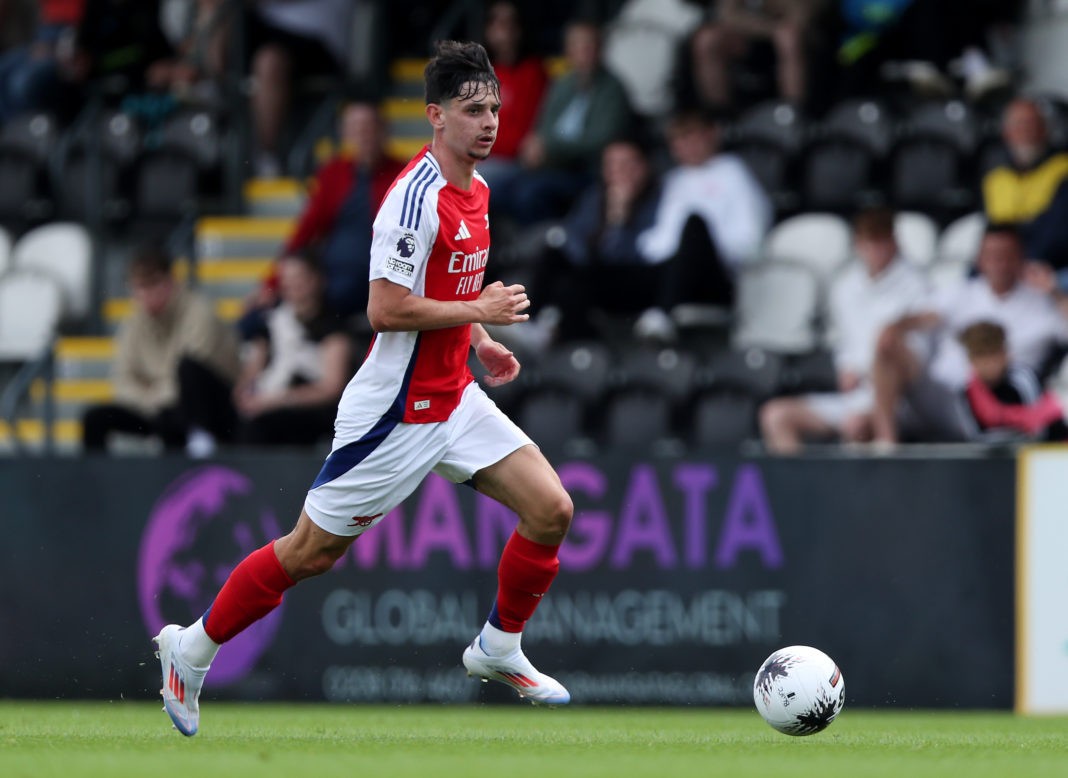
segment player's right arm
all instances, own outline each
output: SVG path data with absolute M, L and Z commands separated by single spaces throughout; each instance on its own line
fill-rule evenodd
M 485 324 L 506 325 L 526 321 L 530 316 L 525 312 L 530 303 L 524 287 L 518 284 L 507 286 L 498 281 L 486 286 L 477 299 L 468 301 L 442 301 L 414 294 L 407 287 L 384 278 L 371 280 L 367 312 L 370 324 L 376 332 L 432 330 L 467 324 Z

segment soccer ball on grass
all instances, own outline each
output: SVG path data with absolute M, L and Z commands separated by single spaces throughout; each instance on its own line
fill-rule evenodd
M 790 646 L 776 651 L 767 658 L 758 671 L 754 683 L 754 699 L 757 710 L 767 723 L 779 732 L 796 736 L 809 735 L 823 730 L 837 717 L 845 702 L 844 680 L 841 672 L 833 660 L 820 650 L 806 646 Z

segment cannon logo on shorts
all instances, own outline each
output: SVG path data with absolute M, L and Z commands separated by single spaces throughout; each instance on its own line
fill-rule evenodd
M 383 512 L 369 516 L 355 516 L 351 518 L 351 522 L 349 526 L 354 527 L 369 527 L 378 519 L 383 515 Z

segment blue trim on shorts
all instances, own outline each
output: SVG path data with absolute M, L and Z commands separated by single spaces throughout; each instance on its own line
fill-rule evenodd
M 401 388 L 393 402 L 372 428 L 360 438 L 333 451 L 326 460 L 311 488 L 314 489 L 339 477 L 356 466 L 373 453 L 403 419 L 406 401 L 419 350 L 422 334 L 418 333 L 403 380 Z

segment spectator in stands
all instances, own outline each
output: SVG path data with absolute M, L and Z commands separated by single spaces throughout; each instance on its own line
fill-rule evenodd
M 0 124 L 22 112 L 37 110 L 53 111 L 59 108 L 67 84 L 84 76 L 75 66 L 73 41 L 84 10 L 85 0 L 42 0 L 39 4 L 37 24 L 31 41 L 0 54 Z
M 1046 123 L 1039 107 L 1032 99 L 1018 98 L 1005 108 L 1002 120 L 1002 137 L 1006 154 L 1005 159 L 984 175 L 982 182 L 984 208 L 989 222 L 1015 224 L 1019 227 L 1027 259 L 1057 271 L 1059 286 L 1068 291 L 1068 160 L 1068 152 L 1051 149 Z
M 298 79 L 311 76 L 339 77 L 344 71 L 343 65 L 346 61 L 353 0 L 254 0 L 247 16 L 247 49 L 251 56 L 253 130 L 256 153 L 254 169 L 257 176 L 271 178 L 282 174 L 282 136 L 292 107 L 294 87 Z
M 536 353 L 555 340 L 563 341 L 594 336 L 597 332 L 594 318 L 600 310 L 635 317 L 651 305 L 670 304 L 676 292 L 666 264 L 648 264 L 637 248 L 639 234 L 653 224 L 660 191 L 645 147 L 634 139 L 623 139 L 610 142 L 602 153 L 600 181 L 585 189 L 564 220 L 562 238 L 546 249 L 531 287 L 531 299 L 538 302 L 539 310 L 532 321 L 500 330 L 499 337 L 512 336 L 516 346 Z
M 339 122 L 340 154 L 320 168 L 311 187 L 309 199 L 282 251 L 282 256 L 313 249 L 320 255 L 326 278 L 326 303 L 341 318 L 366 315 L 370 246 L 373 219 L 379 205 L 393 181 L 405 164 L 390 157 L 386 145 L 388 138 L 387 126 L 377 102 L 359 100 L 347 104 L 341 111 Z M 278 271 L 274 270 L 249 302 L 249 311 L 239 325 L 245 337 L 260 327 L 255 311 L 264 311 L 278 301 Z
M 149 69 L 146 80 L 155 89 L 170 91 L 179 101 L 217 104 L 223 97 L 221 83 L 225 76 L 232 32 L 232 18 L 239 5 L 225 0 L 195 0 L 186 29 L 175 38 L 175 58 L 157 61 Z
M 1010 73 L 991 60 L 989 39 L 992 28 L 1010 24 L 1017 18 L 1022 4 L 1017 0 L 838 0 L 836 6 L 840 40 L 837 58 L 840 96 L 869 96 L 883 90 L 885 78 L 903 78 L 918 92 L 927 96 L 946 97 L 956 92 L 955 75 L 963 79 L 965 96 L 976 101 L 1011 84 Z
M 837 391 L 771 399 L 760 410 L 760 427 L 768 451 L 779 454 L 798 454 L 806 440 L 838 438 L 845 442 L 870 441 L 873 394 L 870 376 L 877 338 L 886 326 L 913 312 L 927 294 L 927 284 L 922 273 L 899 255 L 894 235 L 894 213 L 888 209 L 875 208 L 859 212 L 854 221 L 855 260 L 832 284 L 828 308 L 830 329 L 835 339 L 833 352 L 838 381 Z
M 487 10 L 485 30 L 485 45 L 501 87 L 501 107 L 499 113 L 499 127 L 491 158 L 479 163 L 478 170 L 493 191 L 502 186 L 519 171 L 520 143 L 531 133 L 549 83 L 549 78 L 543 61 L 529 49 L 526 21 L 522 15 L 519 4 L 510 0 L 500 0 L 490 4 Z
M 995 440 L 1001 437 L 1025 437 L 1031 439 L 1064 440 L 1068 435 L 1060 400 L 1051 392 L 1043 392 L 1035 373 L 1027 367 L 1010 363 L 1005 328 L 994 322 L 980 321 L 966 327 L 959 336 L 971 366 L 971 375 L 965 390 L 966 408 L 974 424 L 974 434 L 977 439 Z
M 282 302 L 266 314 L 263 327 L 248 344 L 241 376 L 234 390 L 234 402 L 241 419 L 239 441 L 251 445 L 309 445 L 331 437 L 338 400 L 350 376 L 351 343 L 338 317 L 330 311 L 324 296 L 325 279 L 317 257 L 309 252 L 290 253 L 279 261 L 279 289 Z
M 76 34 L 73 70 L 77 75 L 85 74 L 87 78 L 107 80 L 112 91 L 123 96 L 144 91 L 149 71 L 154 64 L 173 57 L 174 52 L 160 25 L 160 0 L 86 0 L 85 10 Z
M 192 456 L 208 456 L 214 451 L 216 439 L 228 439 L 234 431 L 235 420 L 230 396 L 238 368 L 237 344 L 231 329 L 217 318 L 208 299 L 180 285 L 172 272 L 171 258 L 161 247 L 147 246 L 136 252 L 129 265 L 128 280 L 134 303 L 133 315 L 119 329 L 113 373 L 114 402 L 88 409 L 83 420 L 83 444 L 87 451 L 103 451 L 112 432 L 144 437 L 159 436 L 167 449 L 184 449 Z
M 887 327 L 879 337 L 872 373 L 874 392 L 873 430 L 875 443 L 885 446 L 895 445 L 903 435 L 916 440 L 955 441 L 968 439 L 970 427 L 960 411 L 957 399 L 968 379 L 968 364 L 957 336 L 968 325 L 985 320 L 1000 324 L 1006 330 L 1011 361 L 1042 374 L 1044 365 L 1056 348 L 1068 340 L 1068 322 L 1052 296 L 1024 282 L 1024 251 L 1017 231 L 1010 226 L 990 225 L 983 239 L 977 261 L 979 275 L 932 297 L 921 311 L 908 315 Z M 927 332 L 933 335 L 930 358 L 909 342 L 911 333 Z
M 649 263 L 664 262 L 680 253 L 690 254 L 682 248 L 691 242 L 710 243 L 709 249 L 699 254 L 702 260 L 700 284 L 703 302 L 726 307 L 733 306 L 736 271 L 740 266 L 757 258 L 764 237 L 773 220 L 773 207 L 761 185 L 738 156 L 720 151 L 721 126 L 718 116 L 712 112 L 691 109 L 678 112 L 668 121 L 666 134 L 673 165 L 664 175 L 662 191 L 654 224 L 639 237 L 639 250 Z M 670 338 L 672 326 L 665 310 L 654 308 L 644 314 L 638 325 L 639 333 Z
M 368 263 L 371 255 L 371 229 L 378 207 L 397 174 L 404 169 L 404 163 L 391 157 L 387 148 L 388 130 L 379 105 L 369 100 L 356 100 L 342 108 L 339 124 L 341 153 L 329 161 L 316 173 L 308 201 L 282 251 L 282 255 L 313 249 L 319 254 L 327 278 L 326 297 L 330 309 L 343 318 L 366 315 Z M 249 312 L 266 310 L 278 302 L 278 271 L 273 269 L 261 288 L 249 301 Z M 246 337 L 257 326 L 253 318 L 243 317 L 239 326 Z
M 678 107 L 697 105 L 721 110 L 737 106 L 738 71 L 769 72 L 779 97 L 800 107 L 805 103 L 809 82 L 808 65 L 809 51 L 818 31 L 812 23 L 823 0 L 720 0 L 710 18 L 698 27 L 686 42 L 676 81 L 678 92 L 676 103 Z
M 607 143 L 627 130 L 632 114 L 623 85 L 602 64 L 600 30 L 595 22 L 579 20 L 570 22 L 566 27 L 564 49 L 570 71 L 553 82 L 540 110 L 535 131 L 527 135 L 520 144 L 519 157 L 523 171 L 494 192 L 495 211 L 525 224 L 561 217 L 573 202 L 575 195 L 594 179 L 600 154 Z

